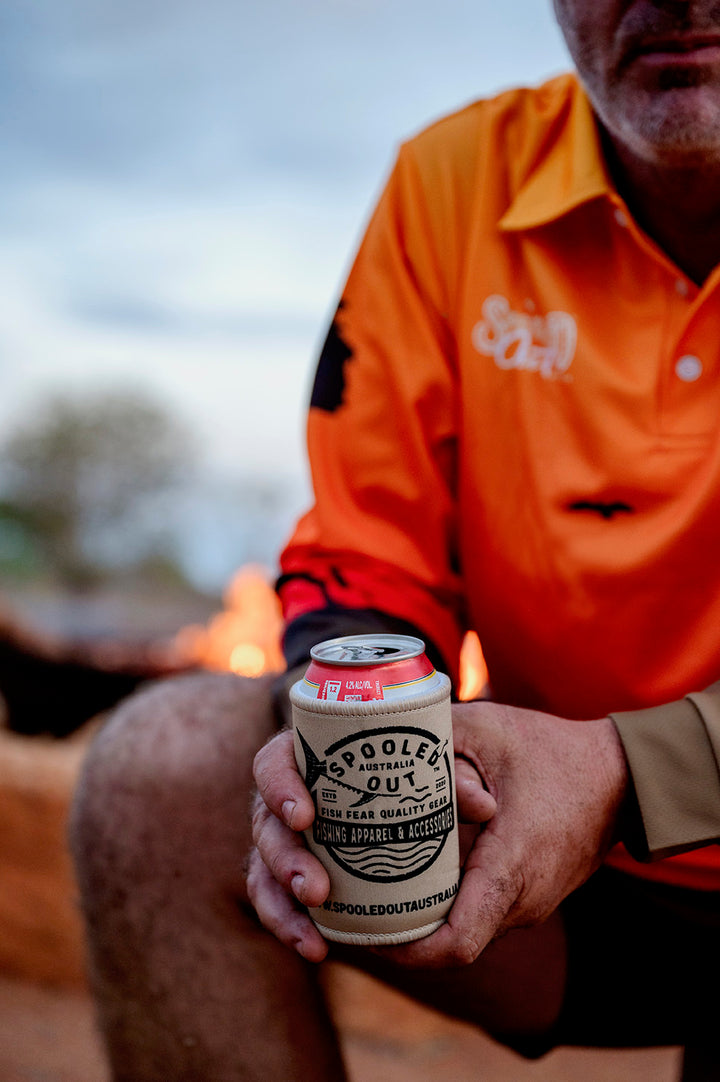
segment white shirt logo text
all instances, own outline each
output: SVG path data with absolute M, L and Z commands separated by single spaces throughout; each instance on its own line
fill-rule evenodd
M 472 332 L 472 344 L 481 354 L 492 357 L 498 367 L 505 370 L 513 369 L 539 372 L 545 379 L 557 379 L 566 373 L 574 358 L 577 340 L 577 323 L 569 313 L 554 311 L 544 315 L 513 311 L 507 299 L 500 294 L 488 296 L 482 307 L 483 319 L 476 324 Z

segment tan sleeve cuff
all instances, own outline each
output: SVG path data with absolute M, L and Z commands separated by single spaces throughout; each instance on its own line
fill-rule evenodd
M 626 843 L 635 857 L 653 860 L 716 842 L 720 837 L 720 694 L 715 688 L 660 707 L 611 715 L 620 735 L 631 774 L 644 832 L 644 845 Z

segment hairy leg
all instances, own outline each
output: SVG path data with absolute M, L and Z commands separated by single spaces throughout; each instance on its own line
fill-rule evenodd
M 98 735 L 90 751 L 72 810 L 71 836 L 86 923 L 91 980 L 116 1082 L 204 1082 L 235 1082 L 269 1078 L 337 1082 L 345 1077 L 336 1041 L 312 968 L 261 930 L 246 903 L 243 865 L 250 844 L 249 803 L 253 754 L 274 729 L 267 679 L 251 681 L 224 674 L 203 674 L 163 682 L 128 699 Z

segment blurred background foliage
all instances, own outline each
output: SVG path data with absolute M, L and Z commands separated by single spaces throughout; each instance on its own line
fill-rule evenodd
M 182 572 L 173 553 L 173 538 L 167 527 L 169 503 L 197 464 L 197 450 L 190 432 L 159 403 L 133 392 L 93 392 L 82 396 L 54 395 L 39 404 L 30 416 L 21 420 L 3 443 L 0 459 L 0 571 L 15 576 L 42 575 L 55 580 L 60 589 L 79 590 L 96 585 L 112 574 L 139 570 L 182 579 Z
M 239 570 L 251 565 L 268 585 L 272 583 L 276 558 L 288 529 L 289 480 L 263 472 L 261 454 L 238 463 L 236 474 L 220 477 L 209 467 L 202 442 L 192 422 L 160 397 L 134 385 L 47 393 L 8 427 L 0 446 L 0 621 L 17 619 L 61 638 L 90 641 L 111 635 L 121 639 L 144 639 L 167 635 L 187 624 L 203 623 L 218 609 Z

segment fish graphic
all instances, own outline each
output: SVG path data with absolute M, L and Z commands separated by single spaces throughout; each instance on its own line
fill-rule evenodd
M 327 761 L 318 759 L 318 758 L 299 730 L 298 734 L 304 753 L 306 765 L 306 771 L 305 782 L 307 787 L 311 792 L 321 777 L 328 777 L 327 766 Z
M 382 795 L 386 798 L 398 797 L 402 794 L 393 794 L 373 792 L 341 780 L 334 775 L 330 775 L 327 768 L 327 760 L 320 760 L 298 728 L 297 732 L 305 756 L 306 770 L 305 783 L 310 793 L 320 779 L 324 777 L 332 783 L 359 794 L 360 798 L 350 806 L 354 808 L 362 806 L 374 800 L 377 796 Z M 417 791 L 422 792 L 427 786 Z

